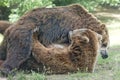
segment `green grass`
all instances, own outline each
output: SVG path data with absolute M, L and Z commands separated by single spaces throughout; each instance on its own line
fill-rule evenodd
M 58 75 L 45 75 L 33 72 L 29 74 L 25 74 L 24 72 L 18 72 L 16 76 L 14 77 L 10 76 L 9 75 L 8 80 L 120 80 L 120 41 L 119 43 L 120 39 L 119 35 L 120 33 L 120 19 L 116 18 L 118 17 L 114 17 L 115 15 L 120 16 L 118 11 L 117 13 L 115 10 L 116 13 L 115 14 L 111 12 L 115 12 L 110 10 L 110 14 L 108 10 L 107 15 L 102 15 L 98 15 L 98 18 L 104 22 L 105 22 L 108 28 L 110 37 L 110 43 L 109 54 L 109 58 L 105 59 L 102 59 L 100 55 L 98 56 L 98 60 L 96 65 L 95 72 L 93 73 L 80 73 L 80 72 L 72 74 Z M 114 16 L 111 15 L 112 13 Z M 108 15 L 109 14 L 109 17 Z
M 23 72 L 19 72 L 15 75 L 17 76 L 12 77 L 14 76 L 8 76 L 8 80 L 45 80 L 45 75 L 33 72 L 30 74 L 26 74 Z

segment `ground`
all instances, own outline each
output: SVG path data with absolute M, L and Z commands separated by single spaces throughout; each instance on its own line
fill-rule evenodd
M 94 13 L 99 19 L 106 23 L 109 30 L 110 36 L 110 41 L 109 54 L 109 58 L 108 58 L 105 60 L 102 59 L 100 55 L 97 63 L 95 72 L 91 74 L 92 73 L 81 73 L 79 72 L 74 74 L 62 75 L 49 75 L 47 76 L 43 74 L 40 74 L 32 72 L 31 74 L 23 74 L 22 72 L 18 72 L 18 74 L 14 77 L 9 76 L 8 78 L 9 78 L 8 80 L 120 80 L 120 76 L 119 78 L 120 72 L 120 67 L 119 69 L 120 63 L 120 36 L 119 38 L 120 32 L 120 10 L 110 9 L 104 9 L 106 10 L 102 10 L 95 12 L 97 13 Z M 0 78 L 0 80 L 6 80 L 5 78 Z

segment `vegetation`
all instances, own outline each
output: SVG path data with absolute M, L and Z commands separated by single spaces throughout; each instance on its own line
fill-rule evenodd
M 15 21 L 23 14 L 27 11 L 33 9 L 33 8 L 42 7 L 51 7 L 55 6 L 52 4 L 52 0 L 2 0 L 4 1 L 0 1 L 1 6 L 6 6 L 11 10 L 11 14 L 8 16 L 10 21 L 14 22 Z
M 15 76 L 17 77 L 9 76 L 8 75 L 8 80 L 45 80 L 45 75 L 33 72 L 32 73 L 27 75 L 28 74 L 24 74 L 24 72 L 17 72 L 19 73 Z

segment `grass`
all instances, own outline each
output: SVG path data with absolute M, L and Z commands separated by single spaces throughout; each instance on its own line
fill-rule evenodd
M 16 76 L 15 77 L 9 76 L 8 75 L 8 80 L 44 80 L 45 79 L 45 75 L 33 72 L 30 74 L 26 74 L 23 72 L 18 72 Z
M 102 59 L 100 55 L 98 58 L 98 59 L 95 71 L 94 73 L 81 73 L 79 72 L 74 74 L 58 75 L 46 75 L 33 72 L 30 74 L 26 74 L 23 72 L 18 72 L 16 76 L 14 77 L 10 76 L 6 79 L 11 80 L 120 80 L 120 67 L 119 69 L 120 63 L 120 41 L 119 43 L 120 39 L 119 35 L 120 33 L 120 14 L 119 16 L 120 11 L 117 12 L 117 10 L 113 10 L 113 11 L 110 10 L 106 11 L 106 10 L 95 14 L 99 19 L 105 23 L 106 23 L 107 26 L 109 31 L 110 39 L 109 57 L 110 58 L 104 59 Z M 2 40 L 1 38 L 0 42 Z M 1 78 L 0 80 L 2 80 Z

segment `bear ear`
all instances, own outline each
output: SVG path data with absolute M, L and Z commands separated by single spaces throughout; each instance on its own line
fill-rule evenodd
M 104 29 L 105 29 L 106 25 L 105 24 L 101 24 L 101 28 Z
M 82 42 L 85 43 L 89 43 L 89 38 L 85 36 L 83 37 L 82 38 Z
M 102 39 L 102 35 L 101 35 L 97 33 L 96 33 L 99 41 L 103 40 Z

